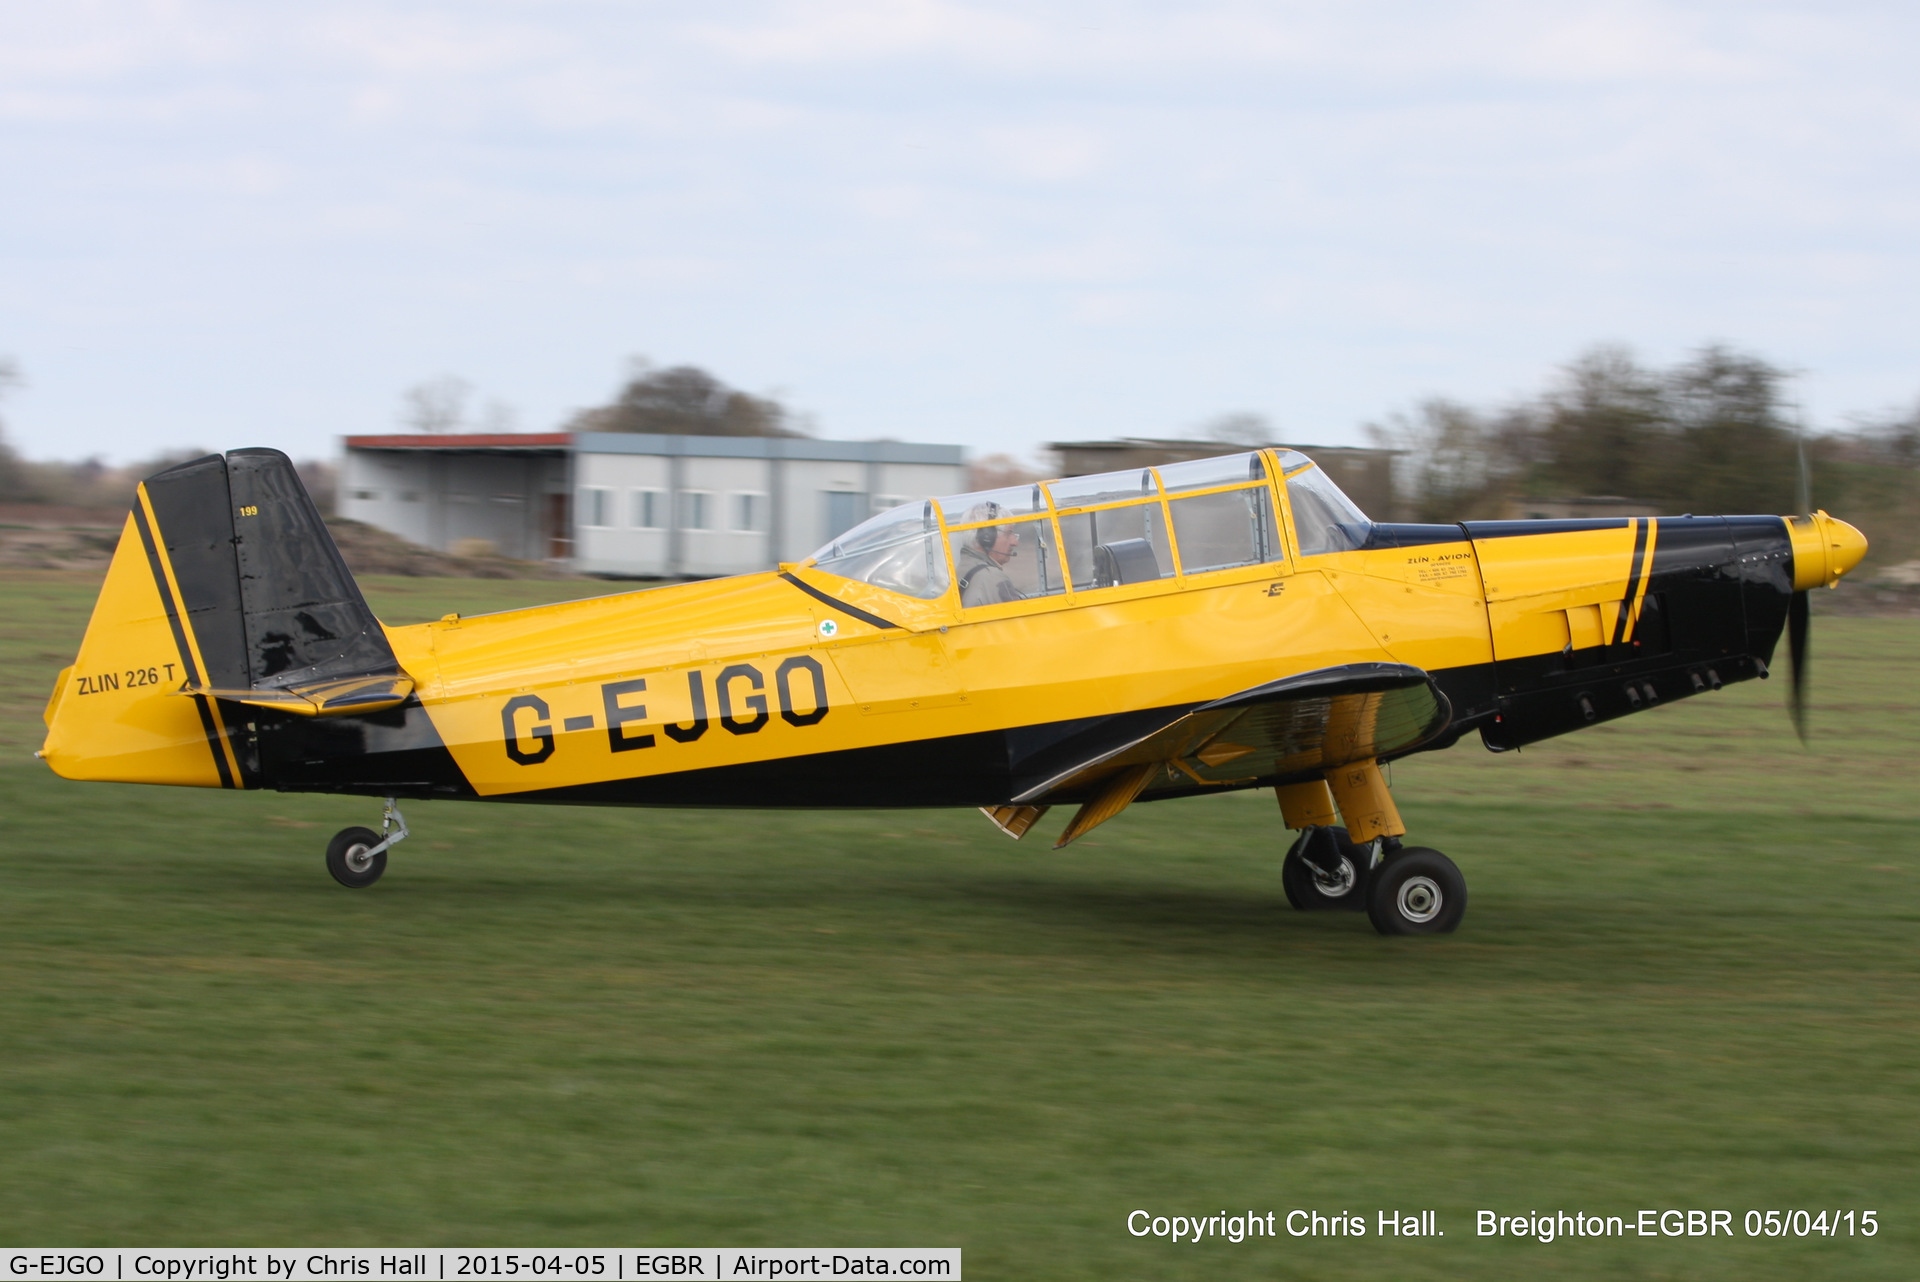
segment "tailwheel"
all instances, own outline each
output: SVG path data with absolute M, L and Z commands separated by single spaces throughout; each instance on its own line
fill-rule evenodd
M 340 885 L 357 889 L 370 886 L 380 879 L 386 868 L 388 850 L 411 835 L 394 797 L 387 797 L 383 811 L 382 828 L 379 833 L 364 827 L 345 828 L 335 835 L 327 848 L 326 863 L 330 874 Z
M 1466 883 L 1456 864 L 1443 854 L 1430 848 L 1405 847 L 1373 872 L 1367 896 L 1367 911 L 1376 930 L 1385 935 L 1437 934 L 1455 931 L 1463 916 L 1467 900 Z
M 356 889 L 371 886 L 383 875 L 387 862 L 386 848 L 389 843 L 373 830 L 363 827 L 349 827 L 338 832 L 329 843 L 326 854 L 327 869 L 334 880 L 343 886 Z
M 1362 912 L 1367 908 L 1368 864 L 1372 847 L 1352 845 L 1346 829 L 1339 827 L 1314 827 L 1304 830 L 1282 863 L 1282 884 L 1288 900 L 1297 911 L 1345 910 Z

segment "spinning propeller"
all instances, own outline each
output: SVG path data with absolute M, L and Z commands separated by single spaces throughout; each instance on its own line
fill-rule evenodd
M 1793 588 L 1789 601 L 1787 620 L 1790 667 L 1789 707 L 1795 728 L 1802 742 L 1806 742 L 1805 703 L 1810 624 L 1809 590 L 1819 585 L 1833 586 L 1864 557 L 1868 542 L 1857 528 L 1812 508 L 1809 471 L 1803 436 L 1798 440 L 1798 476 L 1796 507 L 1805 514 L 1786 518 L 1793 552 Z

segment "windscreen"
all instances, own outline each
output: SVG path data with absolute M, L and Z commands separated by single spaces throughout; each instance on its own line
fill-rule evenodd
M 1357 549 L 1365 543 L 1372 523 L 1317 465 L 1287 476 L 1287 492 L 1302 556 Z
M 921 599 L 936 599 L 946 593 L 949 581 L 947 558 L 939 537 L 938 521 L 931 501 L 922 500 L 892 508 L 867 520 L 820 548 L 814 555 L 816 569 Z

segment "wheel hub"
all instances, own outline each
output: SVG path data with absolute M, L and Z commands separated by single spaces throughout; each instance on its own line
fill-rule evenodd
M 1443 906 L 1443 895 L 1439 886 L 1433 879 L 1423 875 L 1418 875 L 1408 879 L 1398 890 L 1397 904 L 1400 914 L 1411 923 L 1422 924 L 1432 920 L 1440 914 Z
M 373 862 L 373 857 L 370 853 L 372 846 L 362 843 L 350 847 L 344 856 L 343 861 L 349 870 L 356 874 L 362 874 L 368 871 Z
M 1330 876 L 1314 864 L 1309 865 L 1316 888 L 1326 898 L 1341 898 L 1353 890 L 1357 881 L 1357 872 L 1351 860 L 1342 857 L 1336 875 Z

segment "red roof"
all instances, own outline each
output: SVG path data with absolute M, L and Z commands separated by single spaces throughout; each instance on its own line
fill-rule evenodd
M 574 441 L 571 432 L 550 433 L 420 434 L 364 435 L 345 437 L 347 448 L 384 449 L 444 449 L 453 450 L 494 449 L 550 449 L 570 447 Z

